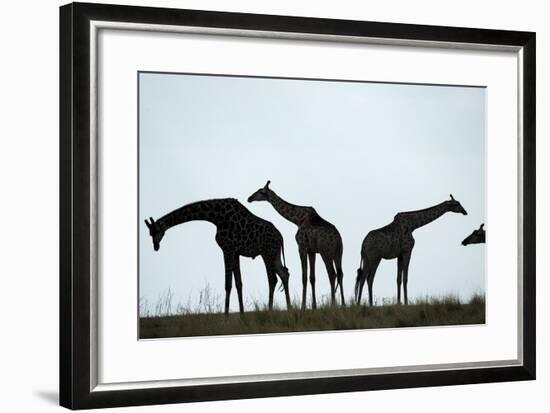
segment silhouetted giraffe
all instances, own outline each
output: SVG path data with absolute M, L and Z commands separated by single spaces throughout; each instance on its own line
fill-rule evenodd
M 343 274 L 341 266 L 343 249 L 342 239 L 336 227 L 319 216 L 313 207 L 307 207 L 294 205 L 285 201 L 269 188 L 270 180 L 264 187 L 259 189 L 248 198 L 248 202 L 259 201 L 268 201 L 281 216 L 298 226 L 298 230 L 295 237 L 298 245 L 302 268 L 302 281 L 303 285 L 302 304 L 302 310 L 305 309 L 307 293 L 307 261 L 309 257 L 310 275 L 310 280 L 312 292 L 312 308 L 316 309 L 315 276 L 315 259 L 317 252 L 321 255 L 326 267 L 331 287 L 331 303 L 335 304 L 335 296 L 338 285 L 340 288 L 342 305 L 346 305 L 343 290 Z
M 471 234 L 462 241 L 462 245 L 465 246 L 472 244 L 485 243 L 486 235 L 486 233 L 484 229 L 484 224 L 481 224 L 479 228 L 479 229 L 474 230 Z
M 232 275 L 234 275 L 238 296 L 240 313 L 243 313 L 242 283 L 240 268 L 240 256 L 255 258 L 256 256 L 261 255 L 265 264 L 269 283 L 269 309 L 273 309 L 273 295 L 277 281 L 276 274 L 280 277 L 284 288 L 287 308 L 291 306 L 288 287 L 289 273 L 285 265 L 281 261 L 281 252 L 284 260 L 284 249 L 282 236 L 273 224 L 254 215 L 237 200 L 230 198 L 226 199 L 216 199 L 196 202 L 186 205 L 167 214 L 155 221 L 152 217 L 149 222 L 145 220 L 153 241 L 154 251 L 158 250 L 165 231 L 176 225 L 191 221 L 201 220 L 210 222 L 217 227 L 216 242 L 223 251 L 225 268 L 225 315 L 229 312 L 230 293 L 232 286 Z
M 404 301 L 408 304 L 407 288 L 408 276 L 408 271 L 412 250 L 415 243 L 412 233 L 416 229 L 433 221 L 448 212 L 460 213 L 467 215 L 466 211 L 458 201 L 451 196 L 451 200 L 445 201 L 432 207 L 421 210 L 399 213 L 394 218 L 393 222 L 381 228 L 370 231 L 363 241 L 361 251 L 361 263 L 357 273 L 355 288 L 356 303 L 360 303 L 365 280 L 367 279 L 369 295 L 369 305 L 373 305 L 373 298 L 372 287 L 375 274 L 381 259 L 398 259 L 397 278 L 397 295 L 398 303 L 401 303 L 401 283 L 403 279 Z

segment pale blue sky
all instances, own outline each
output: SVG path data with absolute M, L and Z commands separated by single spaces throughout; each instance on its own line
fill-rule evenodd
M 416 241 L 409 270 L 409 298 L 455 294 L 465 299 L 476 293 L 485 291 L 485 250 L 483 245 L 461 246 L 460 241 L 485 220 L 485 88 L 230 77 L 140 73 L 139 78 L 140 161 L 139 274 L 140 296 L 153 304 L 170 287 L 175 300 L 194 305 L 201 290 L 209 284 L 215 295 L 224 296 L 224 274 L 222 254 L 214 239 L 216 228 L 207 222 L 186 223 L 167 231 L 158 252 L 154 252 L 143 218 L 157 218 L 185 204 L 204 199 L 235 197 L 255 214 L 272 222 L 283 233 L 292 296 L 301 296 L 301 268 L 295 239 L 296 227 L 278 215 L 268 203 L 246 203 L 247 197 L 271 179 L 271 188 L 290 203 L 314 206 L 320 215 L 338 228 L 343 238 L 344 291 L 351 299 L 363 239 L 369 231 L 390 223 L 397 212 L 426 208 L 448 199 L 451 192 L 462 204 L 469 215 L 448 214 L 414 233 Z M 245 306 L 255 300 L 267 302 L 268 283 L 262 261 L 241 257 Z M 396 294 L 396 260 L 383 260 L 374 280 L 374 300 L 394 299 Z M 322 260 L 317 259 L 317 297 L 329 294 L 328 278 Z M 235 289 L 230 300 L 232 310 L 238 309 Z M 283 304 L 283 293 L 276 292 L 276 303 Z

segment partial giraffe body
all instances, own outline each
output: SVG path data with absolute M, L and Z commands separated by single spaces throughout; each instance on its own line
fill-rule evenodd
M 466 210 L 451 195 L 451 199 L 429 208 L 414 211 L 399 213 L 395 216 L 393 222 L 381 228 L 369 232 L 362 243 L 360 268 L 358 269 L 355 287 L 355 294 L 356 302 L 360 303 L 365 280 L 367 280 L 369 296 L 369 305 L 373 306 L 373 294 L 372 290 L 374 278 L 381 259 L 392 259 L 397 258 L 397 301 L 401 304 L 401 284 L 403 283 L 404 302 L 408 305 L 408 294 L 407 289 L 409 264 L 415 241 L 412 234 L 413 231 L 435 220 L 448 212 L 460 213 L 467 216 Z
M 481 224 L 479 228 L 479 229 L 474 230 L 471 234 L 462 241 L 462 245 L 465 246 L 472 244 L 486 243 L 486 232 L 484 228 L 484 224 Z
M 288 270 L 281 260 L 281 253 L 284 261 L 284 249 L 282 236 L 273 224 L 254 215 L 236 199 L 229 198 L 202 201 L 189 204 L 175 210 L 156 220 L 145 221 L 153 241 L 154 251 L 160 249 L 160 242 L 168 229 L 183 223 L 196 220 L 207 221 L 217 226 L 216 241 L 223 252 L 225 268 L 225 315 L 229 313 L 230 293 L 234 276 L 238 297 L 240 314 L 244 312 L 240 266 L 240 256 L 255 258 L 256 256 L 261 255 L 265 264 L 269 285 L 269 309 L 273 309 L 273 297 L 278 275 L 284 288 L 287 308 L 291 307 L 288 284 L 289 278 Z
M 343 290 L 343 279 L 342 262 L 343 246 L 342 239 L 336 227 L 318 215 L 313 207 L 290 204 L 278 196 L 274 191 L 269 188 L 270 180 L 265 186 L 259 189 L 248 198 L 248 202 L 261 201 L 268 201 L 281 216 L 299 227 L 295 237 L 298 245 L 301 262 L 303 291 L 302 298 L 302 310 L 306 308 L 307 290 L 307 270 L 309 258 L 310 276 L 310 281 L 312 293 L 312 308 L 316 309 L 315 270 L 315 264 L 316 254 L 320 254 L 327 270 L 331 287 L 331 301 L 334 306 L 336 299 L 336 289 L 340 287 L 342 305 L 346 305 Z

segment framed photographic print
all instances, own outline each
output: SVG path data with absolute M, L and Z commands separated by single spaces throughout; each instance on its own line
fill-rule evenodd
M 76 409 L 535 379 L 535 33 L 204 11 L 73 3 L 60 8 L 60 208 L 60 403 Z

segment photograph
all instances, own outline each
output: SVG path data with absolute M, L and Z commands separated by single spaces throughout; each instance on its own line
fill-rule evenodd
M 269 397 L 268 410 L 281 411 L 303 403 L 330 411 L 345 404 L 384 410 L 392 402 L 378 390 L 407 391 L 395 408 L 425 409 L 427 396 L 439 410 L 455 392 L 453 411 L 476 411 L 477 407 L 521 410 L 525 400 L 541 399 L 543 383 L 538 382 L 537 296 L 537 242 L 542 224 L 536 220 L 540 161 L 537 145 L 537 70 L 540 65 L 540 38 L 546 36 L 542 15 L 515 8 L 482 7 L 475 13 L 444 13 L 429 5 L 399 8 L 382 3 L 348 8 L 333 3 L 329 11 L 315 4 L 269 5 L 252 1 L 245 5 L 169 5 L 153 2 L 149 5 L 72 3 L 59 7 L 58 45 L 52 51 L 60 82 L 43 81 L 44 86 L 59 88 L 59 117 L 52 116 L 50 105 L 39 105 L 48 121 L 58 125 L 59 247 L 58 324 L 48 342 L 58 348 L 58 368 L 53 375 L 60 405 L 70 410 L 189 403 L 214 408 L 233 406 L 241 412 L 244 398 L 257 411 Z M 522 397 L 501 397 L 503 383 L 524 381 Z M 36 207 L 35 182 L 20 189 L 34 195 L 16 207 Z M 57 295 L 44 287 L 33 289 L 43 302 Z M 26 149 L 25 154 L 51 162 L 44 152 Z M 20 242 L 26 255 L 17 265 L 28 261 L 28 239 Z M 30 231 L 10 231 L 30 239 Z M 14 212 L 6 217 L 36 216 Z M 38 252 L 52 242 L 39 242 Z
M 486 214 L 486 88 L 478 86 L 395 83 L 326 79 L 246 76 L 200 73 L 141 72 L 137 73 L 138 103 L 138 215 L 137 230 L 139 339 L 153 339 L 179 337 L 313 332 L 317 331 L 474 325 L 486 323 L 486 234 L 489 226 Z

